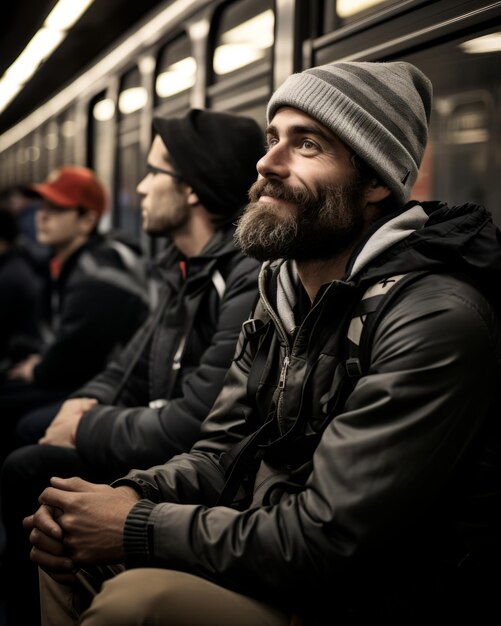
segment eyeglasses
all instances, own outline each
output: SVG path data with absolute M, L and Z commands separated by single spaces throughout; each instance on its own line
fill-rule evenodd
M 165 174 L 177 180 L 181 181 L 183 180 L 182 176 L 174 172 L 153 166 L 149 164 L 147 164 L 147 172 L 153 174 Z

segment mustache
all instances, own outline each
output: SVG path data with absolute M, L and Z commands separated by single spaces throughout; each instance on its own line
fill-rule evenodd
M 285 201 L 302 205 L 312 203 L 318 200 L 312 197 L 305 189 L 291 186 L 287 186 L 279 180 L 274 180 L 260 179 L 253 184 L 249 190 L 248 195 L 250 201 L 254 203 L 259 201 L 260 197 L 264 195 Z

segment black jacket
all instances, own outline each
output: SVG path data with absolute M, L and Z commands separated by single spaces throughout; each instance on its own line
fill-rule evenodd
M 18 248 L 14 247 L 4 254 L 0 255 L 0 371 L 12 367 L 17 354 L 21 348 L 21 344 L 38 345 L 40 341 L 38 326 L 38 321 L 41 314 L 41 282 L 23 253 Z M 25 355 L 23 350 L 17 360 L 21 360 Z M 4 368 L 1 363 L 5 363 Z
M 257 296 L 258 263 L 244 256 L 234 245 L 232 228 L 217 232 L 201 255 L 184 260 L 172 245 L 160 256 L 157 266 L 159 289 L 159 305 L 119 357 L 98 376 L 74 395 L 97 398 L 101 404 L 84 415 L 78 427 L 76 445 L 79 454 L 94 467 L 100 467 L 117 476 L 133 467 L 146 467 L 163 462 L 175 454 L 189 449 L 200 435 L 200 424 L 207 415 L 222 386 L 224 377 L 231 362 L 242 321 L 247 317 Z M 185 263 L 186 280 L 178 264 Z
M 500 288 L 501 250 L 490 216 L 481 207 L 409 204 L 401 214 L 390 216 L 376 224 L 351 259 L 345 279 L 322 286 L 310 311 L 286 305 L 301 293 L 290 264 L 277 262 L 263 267 L 259 284 L 264 311 L 253 331 L 240 339 L 241 353 L 232 366 L 223 389 L 203 427 L 204 435 L 191 451 L 147 471 L 134 471 L 114 484 L 130 484 L 144 495 L 127 517 L 124 543 L 128 567 L 161 566 L 187 571 L 304 614 L 314 623 L 366 623 L 376 617 L 398 624 L 429 623 L 443 611 L 442 617 L 462 613 L 463 601 L 471 599 L 470 563 L 500 554 L 499 516 L 488 496 L 494 476 L 500 476 L 501 453 L 484 449 L 499 441 L 499 421 L 488 418 L 499 382 L 501 353 L 500 326 L 494 310 L 479 289 Z M 367 372 L 350 391 L 344 364 L 347 328 L 355 307 L 368 286 L 385 277 L 415 270 L 426 270 L 426 274 L 403 289 L 375 331 Z M 230 469 L 240 489 L 229 501 L 220 497 Z M 480 567 L 480 580 L 489 581 L 488 570 Z M 244 438 L 248 445 L 236 449 L 232 446 Z M 252 441 L 248 433 L 261 432 Z
M 63 264 L 60 275 L 52 283 L 49 296 L 51 312 L 51 336 L 43 349 L 41 362 L 34 368 L 34 381 L 37 385 L 73 391 L 103 369 L 108 361 L 130 338 L 149 311 L 148 293 L 144 262 L 137 250 L 119 240 L 97 235 L 74 252 Z

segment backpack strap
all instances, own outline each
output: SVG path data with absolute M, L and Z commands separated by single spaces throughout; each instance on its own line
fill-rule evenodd
M 354 309 L 347 334 L 347 358 L 345 364 L 347 373 L 354 386 L 359 378 L 367 373 L 370 356 L 370 349 L 375 330 L 380 320 L 402 289 L 428 272 L 422 271 L 416 271 L 387 277 L 372 285 L 366 290 L 361 299 Z

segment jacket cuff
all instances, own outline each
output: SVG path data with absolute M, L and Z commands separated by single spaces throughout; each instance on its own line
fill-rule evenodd
M 124 533 L 123 546 L 125 558 L 125 564 L 127 568 L 143 567 L 151 564 L 154 558 L 153 551 L 153 526 L 149 524 L 151 513 L 157 505 L 151 501 L 145 500 L 141 500 L 136 503 L 127 516 L 124 527 Z
M 145 499 L 149 500 L 155 504 L 161 502 L 161 498 L 158 489 L 148 482 L 139 478 L 131 478 L 127 477 L 120 478 L 112 482 L 111 486 L 115 488 L 121 486 L 127 486 L 134 489 Z

